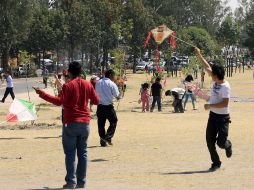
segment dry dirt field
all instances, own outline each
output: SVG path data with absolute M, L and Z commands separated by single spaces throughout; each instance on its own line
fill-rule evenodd
M 113 147 L 100 148 L 97 130 L 96 119 L 91 120 L 91 131 L 88 150 L 89 156 L 87 184 L 87 190 L 143 190 L 250 190 L 254 189 L 254 152 L 253 148 L 254 138 L 254 125 L 253 102 L 234 102 L 233 98 L 230 103 L 232 124 L 230 126 L 229 138 L 233 143 L 233 158 L 227 159 L 223 150 L 219 150 L 222 162 L 222 168 L 218 171 L 212 173 L 206 172 L 211 163 L 205 140 L 205 132 L 208 114 L 203 108 L 204 100 L 198 100 L 198 111 L 192 111 L 190 102 L 187 106 L 187 111 L 183 114 L 173 114 L 168 97 L 163 99 L 163 113 L 158 113 L 155 109 L 154 113 L 141 113 L 141 106 L 137 103 L 140 84 L 146 81 L 146 74 L 129 74 L 127 91 L 119 106 L 118 115 L 119 121 Z M 11 190 L 60 189 L 64 183 L 65 170 L 64 163 L 64 156 L 61 143 L 61 130 L 59 117 L 61 112 L 60 108 L 46 104 L 33 93 L 32 100 L 37 105 L 42 104 L 38 113 L 38 119 L 30 129 L 22 129 L 26 125 L 30 125 L 31 122 L 14 124 L 2 124 L 0 132 L 0 190 Z M 251 71 L 246 71 L 244 75 L 239 73 L 232 78 L 226 79 L 231 83 L 232 97 L 249 98 L 254 98 L 254 82 Z M 0 121 L 4 121 L 11 100 L 9 96 L 7 102 L 0 105 Z M 167 89 L 175 87 L 181 79 L 171 78 L 168 83 Z M 212 80 L 206 79 L 206 87 L 210 86 Z M 17 94 L 19 98 L 26 98 L 26 94 Z M 51 127 L 42 127 L 46 124 L 51 124 Z M 20 125 L 18 130 L 15 125 Z

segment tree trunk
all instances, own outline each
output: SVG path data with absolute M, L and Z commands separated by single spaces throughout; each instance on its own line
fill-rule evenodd
M 59 49 L 57 47 L 56 52 L 57 60 L 56 69 L 56 73 L 58 73 L 58 69 L 59 59 Z
M 103 56 L 102 69 L 103 74 L 105 70 L 105 66 L 107 70 L 108 64 L 107 65 L 108 59 L 108 53 L 107 49 L 103 49 Z
M 138 56 L 137 56 L 135 52 L 134 54 L 133 67 L 133 73 L 136 73 L 136 69 L 137 61 L 136 60 Z
M 84 50 L 81 50 L 81 63 L 83 69 L 84 67 Z
M 89 66 L 90 74 L 94 73 L 93 72 L 93 56 L 91 52 L 90 54 L 90 58 L 89 63 L 90 61 Z
M 5 72 L 8 68 L 8 64 L 9 56 L 8 49 L 4 49 L 6 50 L 3 50 L 2 55 L 2 63 L 3 69 Z

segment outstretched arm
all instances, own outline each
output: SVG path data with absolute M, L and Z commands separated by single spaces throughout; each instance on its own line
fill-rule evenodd
M 203 56 L 202 55 L 199 48 L 196 47 L 195 49 L 195 53 L 197 57 L 201 62 L 203 67 L 207 72 L 211 77 L 212 71 L 212 70 L 210 66 Z

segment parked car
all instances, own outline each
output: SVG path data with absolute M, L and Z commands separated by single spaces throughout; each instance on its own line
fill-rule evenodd
M 136 71 L 145 71 L 145 69 L 147 65 L 146 63 L 139 63 L 136 67 Z
M 146 67 L 150 66 L 149 65 L 149 62 L 144 62 L 146 61 L 141 60 L 136 67 L 136 71 L 145 71 Z

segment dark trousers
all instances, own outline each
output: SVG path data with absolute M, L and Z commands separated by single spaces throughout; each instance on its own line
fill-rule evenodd
M 183 109 L 182 99 L 177 99 L 175 98 L 173 103 L 174 107 L 175 114 L 176 113 L 184 113 L 184 107 Z
M 151 107 L 150 111 L 152 112 L 154 110 L 156 102 L 157 102 L 158 107 L 158 111 L 161 111 L 161 97 L 159 96 L 153 96 L 152 104 Z
M 87 161 L 87 141 L 89 134 L 89 125 L 86 123 L 79 123 L 73 122 L 75 123 L 70 123 L 64 126 L 63 129 L 62 142 L 65 155 L 66 175 L 65 180 L 67 184 L 76 184 L 76 177 L 77 179 L 77 184 L 80 186 L 85 186 L 86 181 Z M 77 169 L 75 169 L 75 162 L 76 150 L 78 159 Z
M 4 92 L 4 97 L 2 98 L 2 102 L 5 102 L 5 100 L 9 94 L 10 94 L 13 100 L 14 100 L 15 96 L 13 90 L 13 88 L 7 87 L 5 93 Z
M 231 143 L 228 139 L 227 141 L 229 125 L 230 121 L 230 117 L 229 114 L 222 115 L 220 114 L 216 114 L 212 112 L 210 112 L 210 113 L 207 126 L 206 135 L 207 146 L 210 153 L 211 159 L 214 165 L 220 165 L 221 163 L 219 156 L 216 150 L 216 141 L 217 143 L 217 144 L 220 148 L 225 149 L 229 148 L 231 145 Z
M 182 99 L 179 98 L 179 94 L 176 92 L 172 92 L 172 96 L 174 97 L 174 101 L 173 104 L 175 113 L 184 113 L 184 107 L 183 109 Z M 184 97 L 183 95 L 182 98 Z
M 98 105 L 97 110 L 97 118 L 99 137 L 100 135 L 101 140 L 111 141 L 115 133 L 116 128 L 118 119 L 113 105 Z M 106 132 L 105 128 L 106 120 L 108 120 L 110 124 L 109 127 Z

